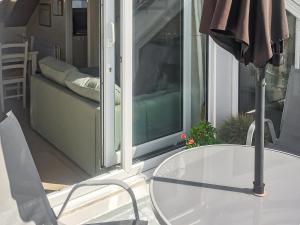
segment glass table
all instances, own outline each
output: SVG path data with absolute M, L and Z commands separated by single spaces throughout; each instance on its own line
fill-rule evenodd
M 150 186 L 150 195 L 155 214 L 160 224 L 185 225 L 218 225 L 222 224 L 235 225 L 261 225 L 266 224 L 279 225 L 300 225 L 300 161 L 299 157 L 285 153 L 269 149 L 265 149 L 265 169 L 266 197 L 260 197 L 254 196 L 252 191 L 254 176 L 254 148 L 245 146 L 233 145 L 216 145 L 197 148 L 183 151 L 171 157 L 163 162 L 155 171 Z

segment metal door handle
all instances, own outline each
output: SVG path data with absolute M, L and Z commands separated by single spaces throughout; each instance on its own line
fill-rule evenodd
M 115 25 L 112 21 L 111 24 L 111 33 L 112 35 L 111 40 L 108 41 L 108 47 L 112 48 L 113 47 L 114 47 L 116 41 L 115 32 Z

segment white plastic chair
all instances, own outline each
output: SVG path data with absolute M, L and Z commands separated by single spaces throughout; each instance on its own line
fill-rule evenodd
M 28 55 L 28 42 L 23 43 L 5 44 L 0 44 L 0 96 L 1 106 L 2 112 L 5 112 L 5 106 L 4 102 L 6 99 L 23 97 L 23 107 L 26 108 L 26 78 Z M 16 85 L 17 93 L 13 95 L 6 95 L 6 88 L 10 85 Z M 22 84 L 23 93 L 20 93 L 21 86 Z
M 298 155 L 300 155 L 300 70 L 292 68 L 289 78 L 283 112 L 281 122 L 281 130 L 280 135 L 277 139 L 273 124 L 271 120 L 267 119 L 265 121 L 269 128 L 273 143 L 268 146 L 268 147 L 279 150 Z M 251 145 L 252 143 L 254 133 L 255 129 L 255 122 L 253 122 L 249 128 L 247 138 L 246 145 Z
M 99 224 L 106 225 L 147 225 L 148 222 L 140 220 L 136 200 L 133 191 L 128 185 L 121 181 L 110 180 L 90 182 L 84 182 L 74 186 L 66 200 L 58 216 L 55 215 L 51 208 L 45 193 L 39 176 L 21 128 L 17 120 L 11 111 L 9 112 L 6 119 L 0 123 L 0 178 L 1 182 L 0 187 L 0 225 L 59 225 L 58 219 L 62 214 L 71 196 L 78 188 L 86 186 L 107 185 L 116 185 L 125 189 L 129 194 L 132 199 L 136 219 L 134 220 L 123 221 L 103 223 L 97 223 L 93 222 L 93 225 Z

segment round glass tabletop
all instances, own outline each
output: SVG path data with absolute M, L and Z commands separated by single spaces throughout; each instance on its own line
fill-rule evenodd
M 157 217 L 161 224 L 184 225 L 218 225 L 222 224 L 235 225 L 263 225 L 267 224 L 278 225 L 300 225 L 300 158 L 292 155 L 269 149 L 265 149 L 265 179 L 267 196 L 262 198 L 254 196 L 252 191 L 254 176 L 254 148 L 250 147 L 234 145 L 216 145 L 186 150 L 175 155 L 166 160 L 156 169 L 150 184 L 150 197 Z

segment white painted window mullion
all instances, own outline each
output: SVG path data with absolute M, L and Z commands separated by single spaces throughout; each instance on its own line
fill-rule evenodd
M 209 52 L 208 63 L 209 67 L 208 72 L 208 120 L 215 128 L 216 126 L 216 114 L 217 116 L 216 108 L 216 104 L 217 98 L 216 93 L 217 83 L 217 46 L 215 42 L 210 38 L 209 39 Z
M 122 97 L 122 143 L 121 148 L 122 152 L 121 163 L 123 169 L 127 172 L 131 170 L 133 157 L 132 150 L 132 145 L 133 131 L 132 120 L 133 92 L 132 88 L 133 84 L 133 4 L 132 0 L 121 0 L 121 55 L 122 59 L 121 66 L 121 75 Z
M 184 6 L 183 4 L 184 14 L 184 19 L 183 17 L 184 25 L 183 27 L 184 31 L 184 42 L 183 63 L 183 80 L 184 84 L 183 89 L 184 94 L 183 95 L 184 106 L 183 111 L 183 117 L 184 124 L 183 128 L 184 132 L 187 132 L 191 127 L 191 81 L 192 67 L 191 63 L 192 59 L 191 60 L 192 54 L 192 1 L 190 0 L 184 0 Z
M 300 69 L 300 20 L 298 17 L 296 20 L 296 30 L 295 37 L 296 35 L 295 40 L 295 68 Z

